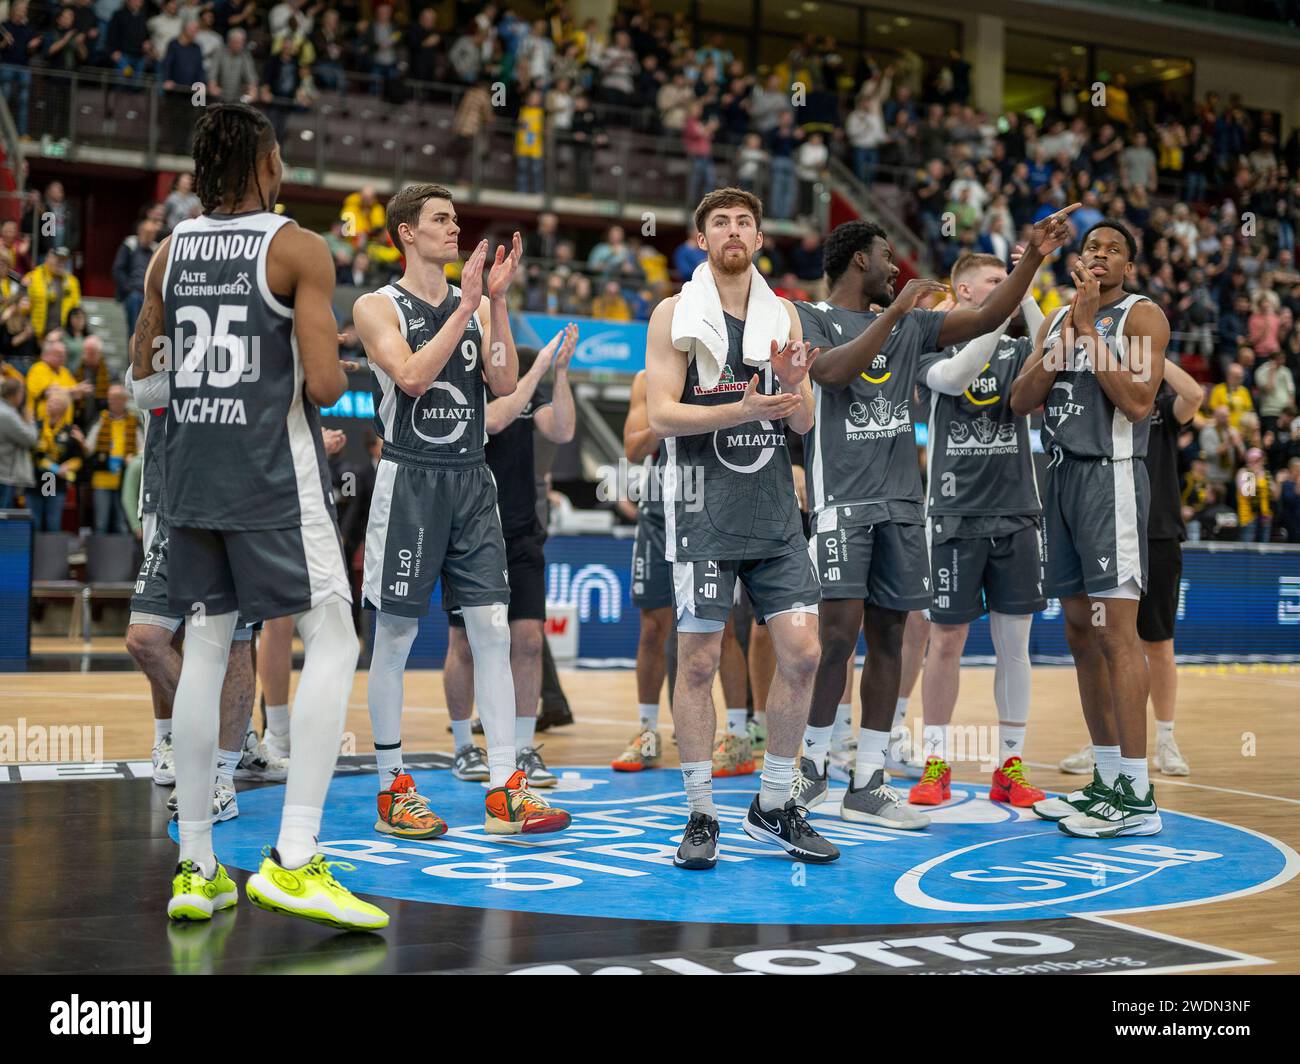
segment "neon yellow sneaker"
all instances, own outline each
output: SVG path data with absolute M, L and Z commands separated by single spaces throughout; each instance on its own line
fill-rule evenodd
M 357 898 L 333 877 L 332 868 L 353 872 L 355 866 L 345 862 L 330 862 L 318 853 L 306 864 L 293 870 L 283 867 L 275 850 L 269 846 L 263 850 L 263 860 L 258 872 L 249 878 L 245 889 L 250 902 L 265 910 L 298 917 L 344 930 L 377 930 L 388 926 L 388 915 L 375 906 Z
M 167 912 L 170 919 L 178 921 L 206 921 L 211 919 L 213 912 L 231 908 L 237 903 L 238 895 L 237 888 L 222 865 L 218 864 L 215 875 L 210 879 L 204 877 L 199 866 L 192 861 L 186 860 L 178 864 L 172 885 L 172 895 L 168 903 Z

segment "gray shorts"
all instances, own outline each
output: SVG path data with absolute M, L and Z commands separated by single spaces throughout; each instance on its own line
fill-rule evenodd
M 1010 614 L 1030 614 L 1046 609 L 1040 548 L 1040 530 L 1035 526 L 1027 526 L 1004 536 L 942 539 L 943 517 L 931 519 L 931 564 L 934 590 L 929 619 L 940 624 L 956 625 L 972 622 L 987 612 Z
M 169 532 L 165 519 L 156 514 L 146 514 L 144 529 L 145 556 L 138 575 L 130 605 L 129 625 L 146 624 L 162 628 L 174 633 L 183 623 L 185 617 L 173 608 L 169 600 L 168 577 Z M 251 639 L 255 626 L 249 626 L 241 615 L 237 620 L 233 639 L 242 642 Z
M 919 611 L 931 606 L 930 566 L 924 525 L 890 522 L 867 526 L 839 528 L 824 532 L 815 532 L 809 542 L 809 552 L 820 578 L 824 598 L 829 600 L 860 599 L 869 604 L 900 611 Z
M 1057 449 L 1047 471 L 1044 494 L 1044 589 L 1047 596 L 1060 598 L 1111 592 L 1132 579 L 1145 592 L 1148 574 L 1146 527 L 1151 494 L 1145 460 L 1073 459 Z
M 506 550 L 499 517 L 495 482 L 487 464 L 465 468 L 438 468 L 400 464 L 382 457 L 377 468 L 366 536 L 363 579 L 363 603 L 369 607 L 401 616 L 418 617 L 426 615 L 434 587 L 442 577 L 442 605 L 445 610 L 510 602 Z
M 816 613 L 821 595 L 816 571 L 801 551 L 773 558 L 713 561 L 681 561 L 673 563 L 674 594 L 678 632 L 722 632 L 737 598 L 737 583 L 742 584 L 753 604 L 754 615 L 765 622 L 780 614 L 791 612 Z
M 649 610 L 670 607 L 674 603 L 672 566 L 665 558 L 665 529 L 663 520 L 640 515 L 637 524 L 632 563 L 631 586 L 631 600 L 638 609 Z

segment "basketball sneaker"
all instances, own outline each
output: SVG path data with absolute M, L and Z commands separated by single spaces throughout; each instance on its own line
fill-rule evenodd
M 234 819 L 239 815 L 236 792 L 233 788 L 215 784 L 213 795 L 213 824 Z M 173 821 L 177 819 L 178 811 L 178 800 L 174 789 L 167 801 L 167 808 L 171 812 Z
M 557 832 L 570 827 L 571 817 L 568 812 L 553 807 L 528 789 L 528 781 L 523 770 L 516 770 L 504 786 L 491 789 L 486 793 L 485 804 L 486 810 L 485 831 L 490 834 L 535 834 Z
M 827 769 L 828 777 L 841 782 L 848 782 L 856 763 L 857 739 L 850 739 L 841 744 L 833 744 L 828 755 Z
M 1062 773 L 1074 775 L 1089 775 L 1095 770 L 1095 759 L 1092 746 L 1088 745 L 1077 753 L 1066 757 L 1059 762 L 1059 769 Z
M 1011 756 L 1001 767 L 993 772 L 989 797 L 990 801 L 1007 803 L 1018 808 L 1028 808 L 1045 799 L 1046 795 L 1043 791 L 1031 785 L 1026 777 L 1022 760 L 1017 756 Z
M 689 870 L 703 870 L 712 869 L 717 864 L 717 847 L 719 832 L 719 824 L 718 820 L 703 813 L 696 812 L 691 814 L 683 834 L 682 841 L 674 858 L 674 866 Z
M 204 877 L 200 868 L 194 861 L 186 860 L 178 864 L 172 883 L 172 895 L 168 903 L 167 912 L 170 919 L 177 921 L 205 921 L 211 919 L 213 912 L 231 908 L 237 903 L 238 895 L 235 883 L 231 880 L 223 866 L 218 863 L 214 875 L 211 879 Z
M 760 724 L 755 718 L 750 718 L 747 722 L 747 732 L 753 752 L 758 753 L 764 752 L 766 748 L 767 732 L 766 724 Z
M 254 731 L 249 730 L 245 738 L 242 757 L 234 773 L 234 779 L 282 782 L 288 778 L 289 762 L 287 758 L 278 756 L 271 752 L 266 743 L 260 740 Z
M 850 773 L 849 788 L 841 803 L 841 816 L 850 822 L 871 824 L 901 830 L 920 830 L 930 825 L 930 817 L 911 810 L 896 791 L 885 783 L 883 769 L 877 768 L 863 787 L 857 789 L 854 774 Z
M 899 727 L 891 732 L 890 742 L 886 752 L 885 770 L 889 779 L 919 779 L 924 775 L 925 761 L 912 757 L 911 732 L 905 727 Z
M 1186 776 L 1190 774 L 1190 769 L 1188 763 L 1181 753 L 1174 739 L 1171 735 L 1168 739 L 1161 739 L 1157 741 L 1154 763 L 1157 770 L 1164 775 L 1173 776 Z
M 416 791 L 413 779 L 408 773 L 399 773 L 392 782 L 390 789 L 379 792 L 377 797 L 378 817 L 374 826 L 376 831 L 405 838 L 422 839 L 436 838 L 448 831 L 445 821 L 430 810 L 427 798 Z
M 751 743 L 748 736 L 739 736 L 727 733 L 722 738 L 713 752 L 712 765 L 712 777 L 732 777 L 754 773 L 756 769 Z
M 806 757 L 802 757 L 796 766 L 794 780 L 791 791 L 791 797 L 798 805 L 806 809 L 811 809 L 824 800 L 828 792 L 828 780 L 826 772 L 818 773 L 814 761 Z
M 658 767 L 661 754 L 660 740 L 657 731 L 647 729 L 633 738 L 623 752 L 612 763 L 612 768 L 617 771 L 632 772 Z
M 273 847 L 265 847 L 260 868 L 247 882 L 245 892 L 251 903 L 265 910 L 297 917 L 343 930 L 377 930 L 387 926 L 389 921 L 387 914 L 377 907 L 356 897 L 334 878 L 332 868 L 354 872 L 355 866 L 349 863 L 328 861 L 318 853 L 305 865 L 290 870 L 281 864 L 278 852 Z
M 1115 786 L 1081 812 L 1060 821 L 1058 827 L 1062 832 L 1076 837 L 1105 839 L 1123 836 L 1146 836 L 1158 834 L 1162 829 L 1162 823 L 1154 798 L 1154 788 L 1149 784 L 1145 796 L 1138 797 L 1134 792 L 1133 779 L 1121 773 L 1116 779 Z
M 489 780 L 490 774 L 484 750 L 472 744 L 467 744 L 455 752 L 452 768 L 452 776 L 460 781 L 479 782 Z
M 174 755 L 170 733 L 161 738 L 152 748 L 152 778 L 154 783 L 161 786 L 172 786 L 175 782 L 175 774 Z
M 1035 814 L 1044 819 L 1057 822 L 1084 811 L 1099 797 L 1109 792 L 1101 780 L 1099 772 L 1094 768 L 1092 780 L 1080 790 L 1072 791 L 1065 798 L 1051 797 L 1033 803 L 1032 808 Z
M 941 758 L 932 756 L 926 760 L 921 780 L 910 789 L 908 799 L 909 804 L 937 806 L 951 798 L 951 767 Z
M 809 824 L 804 815 L 808 811 L 791 798 L 780 810 L 763 810 L 756 795 L 742 824 L 744 832 L 757 841 L 778 846 L 797 860 L 812 863 L 831 863 L 840 857 L 839 849 L 823 837 Z
M 517 770 L 525 772 L 529 787 L 548 788 L 555 787 L 558 781 L 558 777 L 548 769 L 539 753 L 540 747 L 525 746 L 517 752 L 516 763 Z
M 290 735 L 288 731 L 281 735 L 272 732 L 268 726 L 264 731 L 262 739 L 267 751 L 271 756 L 287 760 L 290 756 Z

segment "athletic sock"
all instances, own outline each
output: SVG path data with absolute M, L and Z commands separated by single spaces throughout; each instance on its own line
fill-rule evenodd
M 767 714 L 766 710 L 755 710 L 753 716 L 754 723 L 762 728 L 766 728 L 767 718 Z
M 746 738 L 747 734 L 748 709 L 743 708 L 728 708 L 726 712 L 727 734 Z
M 862 787 L 867 783 L 876 769 L 883 769 L 890 740 L 890 732 L 860 728 L 858 734 L 858 743 L 854 779 L 857 786 Z
M 451 725 L 455 750 L 458 751 L 465 747 L 473 744 L 472 721 L 469 717 L 463 720 L 452 720 Z
M 1148 765 L 1146 757 L 1136 758 L 1126 758 L 1121 756 L 1118 760 L 1119 764 L 1118 771 L 1132 779 L 1134 792 L 1139 799 L 1145 798 L 1150 786 L 1149 782 Z
M 217 752 L 216 767 L 216 782 L 229 787 L 233 787 L 234 772 L 242 759 L 243 750 L 226 750 L 218 748 Z
M 212 823 L 210 819 L 199 821 L 178 821 L 181 861 L 189 860 L 196 864 L 205 878 L 210 879 L 215 875 L 216 863 L 211 840 Z
M 1026 731 L 1026 727 L 1022 725 L 1012 725 L 999 723 L 999 738 L 1001 749 L 1000 755 L 1003 763 L 1010 757 L 1022 757 Z
M 1168 741 L 1173 740 L 1175 723 L 1174 721 L 1164 721 L 1156 720 L 1156 734 L 1157 742 Z
M 155 745 L 159 744 L 163 739 L 171 735 L 171 718 L 159 719 L 155 718 L 154 722 L 155 726 Z
M 391 789 L 392 784 L 403 769 L 403 753 L 402 744 L 400 740 L 393 746 L 381 747 L 376 743 L 376 759 L 380 790 L 387 791 Z
M 316 807 L 286 804 L 283 811 L 279 836 L 276 846 L 282 868 L 298 868 L 308 863 L 316 853 L 316 841 L 319 835 L 322 810 Z
M 643 703 L 638 705 L 639 721 L 641 731 L 657 731 L 658 727 L 660 706 L 658 702 L 653 703 Z
M 283 736 L 289 733 L 290 723 L 289 706 L 285 705 L 265 705 L 266 729 L 278 736 Z
M 947 725 L 925 724 L 923 730 L 923 756 L 927 759 L 931 757 L 935 757 L 948 761 Z
M 518 716 L 515 721 L 515 746 L 516 750 L 534 746 L 536 716 Z
M 804 739 L 804 756 L 812 760 L 819 774 L 824 774 L 829 750 L 832 739 L 833 725 L 821 727 L 808 726 L 805 730 Z
M 1107 787 L 1113 786 L 1119 770 L 1120 750 L 1119 746 L 1099 746 L 1094 744 L 1093 748 L 1096 767 L 1103 784 Z
M 896 706 L 892 724 L 891 730 L 897 730 L 902 726 L 906 718 L 909 700 L 909 697 L 899 697 L 896 702 Z
M 489 788 L 503 787 L 516 770 L 516 753 L 513 745 L 495 747 L 491 746 L 487 747 L 487 756 L 489 771 Z
M 838 748 L 848 743 L 852 737 L 852 703 L 840 703 L 838 706 L 831 736 L 831 746 Z
M 690 813 L 702 813 L 716 820 L 717 811 L 713 801 L 712 782 L 712 760 L 696 762 L 684 762 L 680 765 Z
M 766 812 L 782 808 L 791 798 L 796 759 L 792 757 L 784 757 L 767 752 L 765 756 L 760 780 L 759 807 Z

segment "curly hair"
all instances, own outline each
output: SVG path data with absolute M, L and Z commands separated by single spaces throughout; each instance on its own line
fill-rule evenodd
M 205 108 L 195 125 L 192 148 L 195 169 L 194 188 L 205 211 L 212 211 L 222 204 L 239 204 L 252 183 L 256 188 L 261 199 L 262 191 L 256 175 L 257 160 L 275 147 L 276 139 L 271 123 L 262 113 L 247 105 L 222 103 Z
M 837 226 L 826 239 L 823 252 L 824 270 L 828 284 L 833 286 L 846 271 L 854 255 L 859 251 L 869 251 L 875 239 L 879 238 L 888 242 L 888 237 L 884 230 L 876 224 L 862 221 L 850 221 Z

